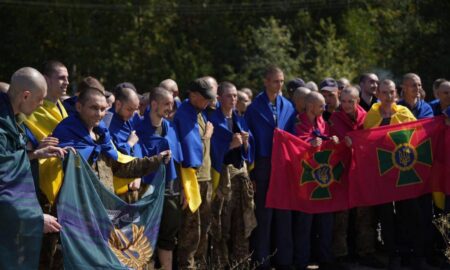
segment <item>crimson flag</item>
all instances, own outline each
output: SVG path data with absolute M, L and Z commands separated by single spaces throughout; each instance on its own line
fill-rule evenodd
M 272 208 L 302 211 L 308 213 L 320 213 L 338 211 L 349 208 L 348 201 L 348 190 L 345 172 L 350 160 L 351 154 L 350 150 L 342 143 L 337 145 L 330 141 L 324 141 L 321 147 L 317 148 L 282 130 L 276 129 L 274 132 L 272 155 L 272 166 L 270 182 L 266 200 L 266 207 Z
M 445 161 L 443 155 L 445 151 L 445 127 L 443 118 L 439 117 L 394 125 L 384 126 L 376 128 L 348 133 L 353 143 L 353 154 L 351 167 L 349 173 L 349 202 L 351 206 L 362 206 L 379 204 L 418 197 L 423 194 L 442 190 L 443 181 L 442 177 L 445 170 Z

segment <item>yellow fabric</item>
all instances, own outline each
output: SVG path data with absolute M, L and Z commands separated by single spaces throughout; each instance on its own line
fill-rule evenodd
M 392 109 L 394 113 L 391 117 L 390 124 L 397 124 L 406 122 L 415 121 L 416 119 L 409 109 L 401 105 L 393 104 Z M 379 126 L 382 120 L 380 109 L 381 103 L 374 103 L 371 108 L 367 114 L 364 123 L 364 129 L 372 128 Z
M 113 184 L 115 193 L 119 195 L 123 194 L 127 192 L 128 192 L 128 184 L 135 180 L 135 178 L 122 178 L 114 176 L 113 177 Z M 134 157 L 123 154 L 118 151 L 118 162 L 125 164 L 136 158 Z
M 255 164 L 254 162 L 250 163 L 247 164 L 249 174 L 254 168 Z
M 36 138 L 39 141 L 48 136 L 52 133 L 55 128 L 62 120 L 68 116 L 66 111 L 60 101 L 58 99 L 57 104 L 47 100 L 45 98 L 43 104 L 28 117 L 24 121 L 26 125 L 30 130 Z
M 216 194 L 216 192 L 220 182 L 220 172 L 218 172 L 213 168 L 211 168 L 211 172 L 212 184 L 213 189 L 212 198 L 214 198 Z
M 185 168 L 181 167 L 180 170 L 181 174 L 181 178 L 185 196 L 185 198 L 191 211 L 192 212 L 194 212 L 198 209 L 202 202 L 198 183 L 195 169 L 193 168 Z
M 445 204 L 445 194 L 441 192 L 433 192 L 432 195 L 433 200 L 435 205 L 439 208 L 443 210 L 444 210 Z
M 61 102 L 58 100 L 56 104 L 48 100 L 44 99 L 43 104 L 28 117 L 23 121 L 39 142 L 43 139 L 51 134 L 56 126 L 68 115 Z M 61 186 L 63 177 L 62 164 L 61 160 L 58 158 L 51 158 L 47 159 L 39 159 L 39 182 L 40 188 L 47 198 L 49 202 L 53 204 Z

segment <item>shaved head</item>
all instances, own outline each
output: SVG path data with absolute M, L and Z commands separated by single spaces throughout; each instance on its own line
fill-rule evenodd
M 322 94 L 319 93 L 314 91 L 312 91 L 306 96 L 305 101 L 306 104 L 313 104 L 319 101 L 321 101 L 325 102 L 325 100 Z
M 170 79 L 166 79 L 161 82 L 159 86 L 166 89 L 167 90 L 171 92 L 174 97 L 175 97 L 179 95 L 179 91 L 177 83 L 174 80 Z
M 43 104 L 43 100 L 47 93 L 47 86 L 46 81 L 44 77 L 40 72 L 33 68 L 29 67 L 25 67 L 18 70 L 12 75 L 11 79 L 11 83 L 8 91 L 8 95 L 10 98 L 11 104 L 13 108 L 14 114 L 22 113 L 26 115 L 31 115 L 33 111 Z
M 18 70 L 11 76 L 11 82 L 8 93 L 9 91 L 10 96 L 16 96 L 27 90 L 27 91 L 34 92 L 38 91 L 39 92 L 43 92 L 45 97 L 47 89 L 47 85 L 44 76 L 37 70 L 33 68 L 29 67 L 25 67 Z
M 7 93 L 9 88 L 9 84 L 4 82 L 0 82 L 0 92 Z
M 356 87 L 350 86 L 348 86 L 344 88 L 341 93 L 341 96 L 345 94 L 347 95 L 347 94 L 351 96 L 351 97 L 356 99 L 359 98 L 359 91 Z
M 299 87 L 297 88 L 296 88 L 293 94 L 292 99 L 294 103 L 296 109 L 299 113 L 304 111 L 305 107 L 305 99 L 308 94 L 312 92 L 311 91 L 309 88 L 303 87 Z

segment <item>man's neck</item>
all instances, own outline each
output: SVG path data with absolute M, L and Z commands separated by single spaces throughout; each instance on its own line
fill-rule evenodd
M 273 103 L 274 103 L 279 93 L 278 91 L 276 92 L 272 92 L 266 89 L 266 93 L 268 97 L 270 102 Z
M 418 102 L 419 98 L 418 100 L 418 97 L 406 97 L 405 95 L 405 100 L 404 98 L 406 104 L 411 108 L 414 108 Z
M 368 93 L 364 91 L 361 92 L 361 97 L 364 101 L 366 104 L 370 105 L 372 101 L 373 97 L 374 96 L 370 93 Z
M 221 108 L 222 112 L 223 113 L 225 117 L 229 118 L 232 117 L 232 108 L 226 108 L 222 106 Z
M 14 116 L 16 116 L 20 113 L 19 106 L 19 105 L 10 94 L 11 93 L 7 93 L 9 99 L 13 112 Z
M 163 118 L 158 116 L 156 113 L 152 112 L 150 112 L 150 117 L 151 123 L 153 127 L 157 127 L 161 126 Z
M 380 112 L 383 118 L 391 117 L 393 113 L 392 112 L 392 104 L 386 104 L 382 103 L 380 106 Z

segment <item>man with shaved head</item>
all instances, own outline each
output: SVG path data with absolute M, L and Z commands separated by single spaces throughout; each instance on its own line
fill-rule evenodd
M 312 227 L 313 222 L 320 225 L 315 230 L 319 237 L 318 241 L 319 251 L 316 256 L 319 260 L 320 268 L 331 269 L 340 269 L 331 265 L 332 261 L 331 247 L 332 237 L 333 213 L 310 214 L 299 211 L 293 212 L 294 244 L 294 250 L 296 250 L 295 259 L 295 266 L 299 269 L 305 269 L 310 262 L 311 240 L 313 238 L 311 234 L 313 232 Z M 328 125 L 322 117 L 325 110 L 325 99 L 319 92 L 311 92 L 306 97 L 305 111 L 298 116 L 299 121 L 296 125 L 296 134 L 299 138 L 308 143 L 313 147 L 317 147 L 321 146 L 324 140 L 331 140 L 335 143 L 340 142 L 336 135 L 331 136 Z
M 360 103 L 359 105 L 365 109 L 367 111 L 369 111 L 372 105 L 377 102 L 376 91 L 378 87 L 378 84 L 379 80 L 377 75 L 373 73 L 365 73 L 360 76 L 359 85 L 361 90 L 360 97 Z
M 236 109 L 239 115 L 242 116 L 244 115 L 247 108 L 250 105 L 251 101 L 251 100 L 247 93 L 246 93 L 242 91 L 237 91 L 237 98 Z
M 424 100 L 420 98 L 420 92 L 422 89 L 422 85 L 420 77 L 416 74 L 412 73 L 408 73 L 403 76 L 402 87 L 402 99 L 397 104 L 407 107 L 414 115 L 418 119 L 428 118 L 433 117 L 433 113 L 432 109 L 429 104 L 427 104 Z
M 53 146 L 42 146 L 35 150 L 27 147 L 26 139 L 20 114 L 29 115 L 42 104 L 47 91 L 47 87 L 44 77 L 34 68 L 26 67 L 20 69 L 13 74 L 8 93 L 0 93 L 0 215 L 3 219 L 0 223 L 0 251 L 8 260 L 0 262 L 0 269 L 38 269 L 42 233 L 57 232 L 61 229 L 55 217 L 42 213 L 37 197 L 35 187 L 31 173 L 30 163 L 29 159 L 36 159 L 52 157 L 62 157 L 66 154 L 66 150 Z
M 177 110 L 181 104 L 181 101 L 179 95 L 179 91 L 177 83 L 174 80 L 170 79 L 166 79 L 161 82 L 159 86 L 171 92 L 174 100 L 174 106 L 172 107 L 172 111 L 169 115 L 167 119 L 172 120 Z
M 298 113 L 302 113 L 305 109 L 305 99 L 307 95 L 311 92 L 311 90 L 305 87 L 298 87 L 293 93 L 292 98 L 295 108 Z
M 431 104 L 433 112 L 435 116 L 442 115 L 445 110 L 450 107 L 450 82 L 448 81 L 444 81 L 439 84 L 439 85 L 436 90 L 436 95 L 438 99 L 437 100 L 432 102 Z
M 0 92 L 7 93 L 9 88 L 9 84 L 4 82 L 0 82 Z

